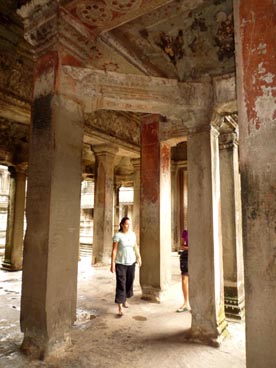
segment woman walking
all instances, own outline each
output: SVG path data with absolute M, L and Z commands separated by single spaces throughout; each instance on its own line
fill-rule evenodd
M 128 309 L 127 298 L 133 297 L 133 285 L 135 274 L 135 265 L 137 261 L 140 267 L 141 264 L 141 259 L 136 242 L 136 236 L 134 232 L 130 230 L 131 223 L 129 217 L 123 217 L 120 223 L 119 231 L 113 236 L 113 244 L 111 258 L 111 266 L 110 270 L 112 273 L 116 272 L 116 289 L 115 302 L 118 306 L 118 312 L 119 316 L 123 316 L 123 307 Z

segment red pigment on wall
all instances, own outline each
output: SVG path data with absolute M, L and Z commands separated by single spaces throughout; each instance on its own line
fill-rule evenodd
M 276 21 L 276 15 L 275 4 L 273 0 L 262 1 L 258 0 L 242 0 L 240 3 L 240 19 L 243 66 L 243 83 L 244 93 L 248 122 L 255 126 L 256 130 L 260 128 L 261 122 L 258 116 L 258 111 L 255 110 L 255 104 L 258 97 L 261 97 L 265 94 L 261 87 L 275 87 L 276 71 L 275 49 Z M 261 78 L 270 72 L 274 77 L 273 83 L 269 83 Z M 264 73 L 259 73 L 259 67 L 261 63 L 264 70 Z M 273 96 L 276 97 L 276 90 L 272 91 Z M 250 133 L 250 124 L 249 131 Z
M 150 115 L 143 119 L 146 123 L 142 123 L 141 130 L 141 180 L 142 184 L 141 199 L 144 201 L 148 201 L 154 203 L 158 201 L 159 195 L 159 187 L 160 177 L 159 173 L 160 159 L 159 151 L 160 153 L 159 132 L 159 115 Z
M 170 147 L 169 145 L 164 143 L 161 147 L 161 169 L 163 173 L 169 172 L 167 171 L 170 170 Z
M 37 60 L 35 67 L 34 75 L 34 79 L 36 80 L 45 73 L 53 69 L 57 70 L 58 66 L 58 52 L 54 51 L 53 51 L 44 55 Z

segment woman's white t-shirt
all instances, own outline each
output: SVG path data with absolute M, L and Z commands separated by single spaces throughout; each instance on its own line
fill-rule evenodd
M 117 242 L 118 244 L 118 248 L 115 263 L 127 265 L 131 265 L 136 262 L 136 257 L 134 249 L 134 247 L 136 243 L 136 236 L 134 232 L 133 231 L 129 231 L 125 233 L 118 231 L 113 237 L 113 242 Z

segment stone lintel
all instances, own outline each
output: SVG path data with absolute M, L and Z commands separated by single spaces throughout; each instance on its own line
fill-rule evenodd
M 14 97 L 8 94 L 8 92 L 3 93 L 3 91 L 0 91 L 0 116 L 5 119 L 28 125 L 30 124 L 31 106 L 31 104 L 27 102 Z
M 61 84 L 63 93 L 74 94 L 75 98 L 83 101 L 85 112 L 89 113 L 93 111 L 102 109 L 111 110 L 118 110 L 147 113 L 155 113 L 188 121 L 198 120 L 194 116 L 199 114 L 206 115 L 206 111 L 210 109 L 210 103 L 212 96 L 212 89 L 209 82 L 193 82 L 179 83 L 177 80 L 128 74 L 127 75 L 115 72 L 108 72 L 86 68 L 80 68 L 68 66 L 63 66 L 63 72 L 61 78 Z

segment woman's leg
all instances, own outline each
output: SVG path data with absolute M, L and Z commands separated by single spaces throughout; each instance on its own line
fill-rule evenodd
M 115 268 L 116 272 L 116 290 L 115 301 L 118 305 L 118 311 L 119 315 L 122 315 L 122 306 L 126 299 L 126 284 L 127 270 L 127 266 L 119 264 L 116 264 Z
M 184 302 L 183 307 L 190 309 L 189 296 L 188 279 L 188 275 L 186 274 L 187 275 L 182 275 L 182 287 L 184 299 Z
M 135 277 L 135 262 L 133 265 L 127 266 L 126 281 L 126 298 L 129 298 L 133 296 L 133 285 Z M 126 299 L 125 301 L 125 307 L 126 305 Z

